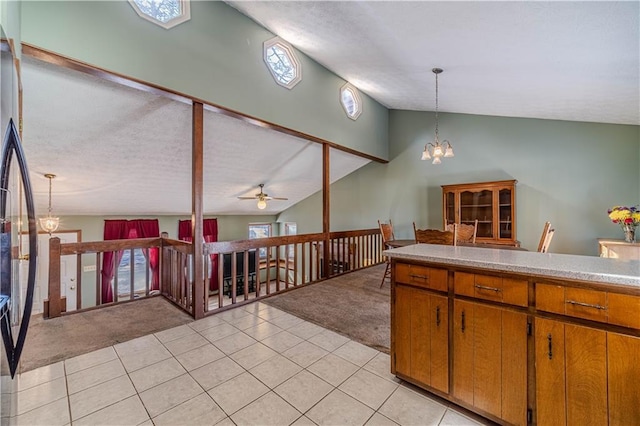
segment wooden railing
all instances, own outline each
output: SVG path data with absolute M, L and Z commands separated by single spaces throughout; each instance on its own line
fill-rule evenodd
M 202 309 L 201 314 L 207 314 L 255 299 L 260 298 L 376 264 L 382 263 L 383 246 L 379 228 L 365 230 L 330 233 L 328 241 L 322 233 L 225 242 L 204 243 L 204 281 L 196 284 L 193 279 L 193 247 L 191 243 L 165 238 L 155 238 L 60 244 L 60 239 L 53 237 L 50 242 L 49 287 L 49 297 L 45 305 L 45 317 L 56 317 L 65 311 L 65 299 L 60 297 L 61 257 L 76 256 L 76 278 L 77 282 L 76 305 L 78 311 L 135 300 L 157 293 L 150 290 L 149 255 L 143 267 L 146 271 L 146 284 L 143 290 L 134 288 L 134 250 L 141 249 L 159 248 L 159 293 L 193 316 L 198 314 L 197 309 Z M 118 291 L 118 262 L 114 262 L 114 272 L 111 284 L 113 300 L 107 303 L 101 299 L 102 289 L 102 255 L 106 252 L 120 252 L 128 250 L 130 256 L 129 287 L 126 293 Z M 95 283 L 89 283 L 89 290 L 95 289 L 95 303 L 83 303 L 83 260 L 95 270 Z M 204 286 L 204 303 L 194 303 L 195 285 Z
M 102 266 L 103 254 L 110 252 L 115 253 L 129 251 L 130 263 L 129 287 L 127 293 L 121 293 L 118 288 L 118 262 L 114 262 L 114 268 L 111 286 L 113 301 L 108 304 L 113 304 L 128 300 L 132 300 L 137 296 L 146 296 L 150 295 L 149 261 L 148 248 L 162 248 L 163 238 L 156 238 L 134 239 L 60 244 L 60 238 L 52 237 L 49 243 L 49 273 L 48 298 L 45 302 L 44 313 L 46 317 L 56 317 L 66 310 L 67 300 L 61 297 L 61 256 L 76 256 L 76 270 L 73 278 L 76 291 L 76 310 L 85 310 L 106 304 L 102 299 Z M 135 270 L 134 249 L 142 249 L 146 251 L 146 284 L 144 290 L 136 290 L 133 278 Z M 95 282 L 91 290 L 95 292 L 95 304 L 87 302 L 83 297 L 83 289 L 88 290 L 83 281 L 83 261 L 87 257 L 95 258 L 87 261 L 95 272 Z M 66 271 L 68 275 L 70 271 Z
M 337 232 L 330 233 L 329 241 L 325 249 L 325 235 L 321 233 L 224 242 L 205 243 L 205 254 L 217 259 L 217 274 L 218 291 L 211 291 L 210 270 L 205 269 L 205 299 L 204 308 L 205 314 L 256 298 L 260 298 L 372 265 L 381 263 L 383 246 L 379 228 L 365 230 Z

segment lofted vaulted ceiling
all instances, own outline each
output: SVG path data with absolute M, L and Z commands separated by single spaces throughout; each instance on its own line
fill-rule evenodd
M 24 99 L 24 119 L 23 142 L 33 185 L 37 212 L 47 212 L 48 181 L 43 174 L 50 173 L 57 175 L 53 182 L 53 212 L 58 215 L 151 215 L 191 214 L 191 106 L 165 97 L 114 83 L 80 72 L 23 57 L 22 76 Z M 204 198 L 203 209 L 205 214 L 277 214 L 320 190 L 322 186 L 322 145 L 248 123 L 241 120 L 205 110 L 204 123 Z M 336 181 L 370 161 L 335 149 L 331 149 L 330 165 L 331 181 Z M 258 210 L 254 201 L 237 200 L 237 196 L 251 196 L 259 192 L 259 183 L 265 183 L 265 192 L 272 196 L 289 198 L 285 201 L 269 201 L 266 210 Z
M 389 108 L 433 111 L 435 107 L 435 78 L 430 69 L 437 67 L 445 69 L 440 78 L 440 111 L 486 115 L 627 124 L 640 124 L 640 1 L 282 1 L 240 1 L 226 2 Z

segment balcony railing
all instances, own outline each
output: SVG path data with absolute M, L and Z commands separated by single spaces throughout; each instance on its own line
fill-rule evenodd
M 204 243 L 204 281 L 195 283 L 193 269 L 193 247 L 191 243 L 165 238 L 154 238 L 61 244 L 59 238 L 52 238 L 50 244 L 49 285 L 49 297 L 45 304 L 45 317 L 55 317 L 65 313 L 65 298 L 61 296 L 61 267 L 64 256 L 76 256 L 76 307 L 79 311 L 136 300 L 157 294 L 161 294 L 194 317 L 200 317 L 231 306 L 244 303 L 376 264 L 382 263 L 383 244 L 378 228 L 365 230 L 337 232 L 330 233 L 328 241 L 322 233 L 225 242 Z M 116 258 L 126 250 L 129 255 L 129 270 L 126 277 L 118 276 L 118 262 L 113 262 L 114 270 L 109 284 L 113 297 L 111 301 L 102 300 L 104 277 L 110 275 L 102 273 L 103 253 L 115 253 Z M 158 269 L 159 291 L 152 291 L 149 250 L 159 249 Z M 204 286 L 204 303 L 194 303 L 195 285 Z M 136 268 L 143 268 L 146 281 L 143 287 L 135 283 Z M 134 263 L 134 252 L 142 248 L 145 260 Z M 95 265 L 95 278 L 85 273 Z

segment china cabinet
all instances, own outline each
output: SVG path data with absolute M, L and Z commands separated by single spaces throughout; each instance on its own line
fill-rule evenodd
M 515 192 L 516 180 L 499 181 L 448 185 L 442 185 L 443 197 L 443 212 L 444 226 L 454 223 L 468 224 L 473 225 L 478 220 L 476 242 L 518 246 L 520 242 L 516 241 L 515 202 Z

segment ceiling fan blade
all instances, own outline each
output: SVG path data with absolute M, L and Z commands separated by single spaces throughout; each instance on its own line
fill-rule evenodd
M 241 196 L 236 198 L 239 198 L 237 199 L 244 200 L 254 200 L 257 198 L 253 196 L 249 197 L 245 197 Z
M 278 197 L 270 197 L 270 199 L 277 200 L 288 200 L 288 198 Z

